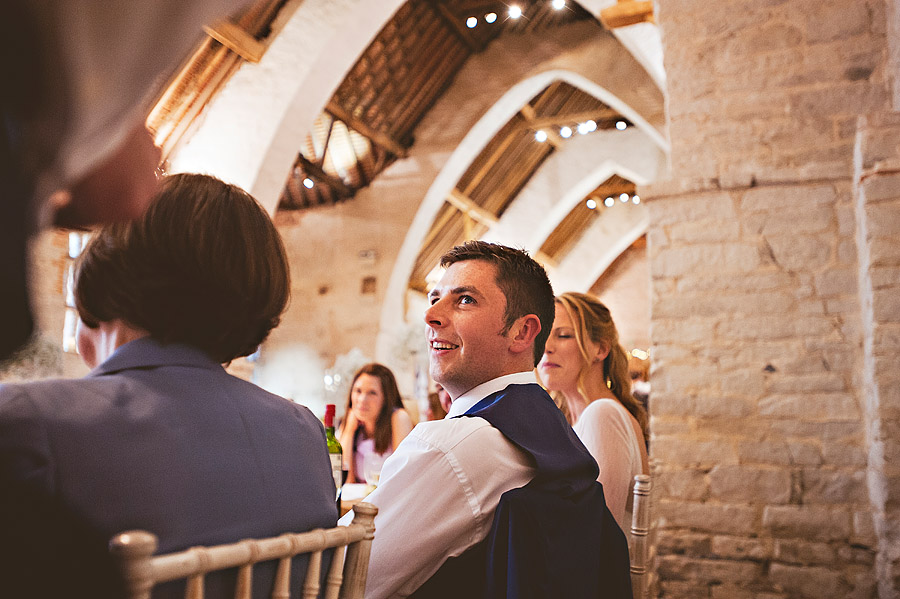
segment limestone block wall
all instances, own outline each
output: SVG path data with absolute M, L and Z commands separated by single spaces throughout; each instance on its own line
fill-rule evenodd
M 869 450 L 868 486 L 872 501 L 873 517 L 880 547 L 876 568 L 882 597 L 900 589 L 900 370 L 898 366 L 900 350 L 900 141 L 900 116 L 896 113 L 875 114 L 863 120 L 859 131 L 855 176 L 858 188 L 856 208 L 860 262 L 859 293 L 862 305 L 863 335 L 863 383 Z
M 870 590 L 876 546 L 866 488 L 867 451 L 859 389 L 859 344 L 852 196 L 848 182 L 834 181 L 658 197 L 650 203 L 651 229 L 648 238 L 652 278 L 652 455 L 662 462 L 657 483 L 661 590 L 664 597 L 743 597 L 764 591 L 776 597 L 845 596 Z
M 897 309 L 896 278 L 896 195 L 864 193 L 868 186 L 890 186 L 888 172 L 865 176 L 865 156 L 884 153 L 894 121 L 887 115 L 864 135 L 862 115 L 889 110 L 891 77 L 887 63 L 884 0 L 828 1 L 737 0 L 713 4 L 696 0 L 659 0 L 658 13 L 665 55 L 672 164 L 670 182 L 641 191 L 650 208 L 648 246 L 652 284 L 652 342 L 651 455 L 658 460 L 659 573 L 661 597 L 897 597 L 900 587 L 896 573 L 896 497 L 900 486 L 888 459 L 898 420 L 889 400 L 897 390 L 889 356 Z

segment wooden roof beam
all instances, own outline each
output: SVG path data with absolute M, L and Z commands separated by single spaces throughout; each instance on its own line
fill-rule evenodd
M 446 197 L 446 201 L 464 214 L 469 216 L 474 220 L 486 226 L 490 227 L 495 226 L 498 222 L 497 216 L 477 204 L 470 198 L 454 188 Z
M 455 213 L 453 210 L 446 210 L 441 216 L 436 219 L 421 245 L 420 254 L 426 248 L 432 244 L 437 236 L 445 226 L 447 226 Z
M 479 166 L 477 171 L 472 177 L 462 193 L 467 196 L 471 191 L 476 189 L 483 179 L 500 159 L 512 143 L 514 139 L 514 135 L 508 133 L 498 146 L 494 150 Z M 474 166 L 478 162 L 472 162 Z
M 258 63 L 265 52 L 266 46 L 242 28 L 226 20 L 222 20 L 211 26 L 204 26 L 204 30 L 208 35 L 245 60 L 252 63 Z
M 522 107 L 520 111 L 526 121 L 529 128 L 541 128 L 533 126 L 533 123 L 537 120 L 534 109 L 529 105 L 527 104 Z M 547 134 L 548 140 L 554 148 L 558 148 L 562 146 L 565 140 L 553 129 L 545 129 L 545 133 Z
M 655 23 L 652 0 L 618 0 L 618 2 L 600 11 L 600 20 L 607 29 L 612 29 L 644 22 Z
M 482 45 L 471 36 L 466 28 L 464 28 L 458 17 L 454 14 L 439 0 L 432 0 L 427 3 L 436 14 L 467 47 L 474 53 L 480 52 L 484 49 Z
M 594 111 L 588 111 L 570 114 L 564 114 L 553 116 L 529 118 L 526 116 L 528 128 L 539 129 L 539 128 L 557 126 L 575 122 L 580 123 L 592 120 L 596 122 L 609 120 L 620 116 L 618 112 L 610 108 L 605 108 Z
M 345 198 L 351 198 L 356 194 L 354 190 L 338 177 L 330 174 L 323 170 L 321 166 L 310 161 L 301 153 L 298 156 L 297 161 L 308 176 L 320 183 L 325 184 L 339 195 Z
M 446 198 L 447 202 L 455 207 L 473 220 L 485 226 L 490 227 L 494 226 L 500 221 L 497 217 L 477 204 L 472 200 L 454 188 Z M 539 251 L 534 254 L 535 259 L 542 263 L 555 268 L 559 264 L 549 256 Z
M 368 138 L 374 143 L 389 151 L 399 157 L 406 157 L 408 154 L 408 150 L 396 140 L 384 133 L 375 129 L 346 111 L 345 109 L 332 99 L 325 108 L 325 111 L 335 118 L 342 121 L 349 127 Z

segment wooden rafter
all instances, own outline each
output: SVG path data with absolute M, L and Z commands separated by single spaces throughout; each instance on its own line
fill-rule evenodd
M 520 112 L 524 118 L 526 123 L 526 127 L 532 129 L 538 129 L 543 127 L 535 124 L 538 119 L 536 118 L 534 108 L 527 104 L 521 108 Z M 548 140 L 555 148 L 561 147 L 564 142 L 563 138 L 554 130 L 549 128 L 544 132 L 547 134 Z
M 266 46 L 242 28 L 226 20 L 222 20 L 211 26 L 204 26 L 204 31 L 211 37 L 249 62 L 258 63 L 265 52 Z
M 354 196 L 354 190 L 338 177 L 330 174 L 323 170 L 322 167 L 310 161 L 302 153 L 297 156 L 297 162 L 308 176 L 318 182 L 326 185 L 341 197 L 350 198 Z
M 462 26 L 460 19 L 449 10 L 444 3 L 438 0 L 431 0 L 427 3 L 435 13 L 472 52 L 477 53 L 484 49 L 484 45 L 471 36 L 468 30 Z
M 631 25 L 643 22 L 655 23 L 652 0 L 620 0 L 616 3 L 600 11 L 600 19 L 604 26 L 610 29 Z
M 511 145 L 514 140 L 514 135 L 508 134 L 494 150 L 480 165 L 477 171 L 466 186 L 462 191 L 463 195 L 467 196 L 476 188 L 491 169 L 502 157 L 507 148 Z
M 348 126 L 368 138 L 375 143 L 399 157 L 406 157 L 408 153 L 407 149 L 397 141 L 385 134 L 371 127 L 363 121 L 350 114 L 332 98 L 324 110 L 335 118 L 341 120 Z
M 429 247 L 444 228 L 449 224 L 456 212 L 456 211 L 449 209 L 445 211 L 436 219 L 422 243 L 422 247 L 425 248 Z
M 540 117 L 529 117 L 526 113 L 526 107 L 533 116 L 533 109 L 529 106 L 525 106 L 522 112 L 528 122 L 523 126 L 527 128 L 536 129 L 592 120 L 596 122 L 607 121 L 620 116 L 618 112 L 610 108 L 600 108 L 596 110 L 554 116 Z
M 497 216 L 477 204 L 470 198 L 454 188 L 446 197 L 446 201 L 462 213 L 468 216 L 474 220 L 488 227 L 491 227 L 497 224 L 498 220 Z

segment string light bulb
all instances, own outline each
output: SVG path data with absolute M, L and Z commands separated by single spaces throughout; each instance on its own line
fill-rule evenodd
M 565 126 L 561 128 L 559 133 L 561 137 L 565 138 L 569 138 L 572 134 L 573 132 L 571 128 L 567 126 Z
M 617 121 L 615 125 L 617 130 L 625 130 L 627 127 L 627 123 L 624 121 L 621 120 Z
M 485 21 L 489 24 L 491 24 L 495 22 L 497 18 L 497 14 L 494 12 L 490 12 L 485 15 Z
M 548 134 L 543 130 L 539 130 L 535 132 L 535 140 L 541 143 L 542 143 L 546 142 L 548 138 Z
M 522 10 L 518 5 L 513 5 L 509 7 L 508 16 L 512 19 L 519 19 L 522 15 Z
M 314 185 L 314 181 L 308 177 L 303 179 L 303 184 L 307 189 L 311 189 Z
M 565 0 L 553 0 L 552 3 L 552 7 L 556 10 L 560 10 L 565 7 L 566 3 Z

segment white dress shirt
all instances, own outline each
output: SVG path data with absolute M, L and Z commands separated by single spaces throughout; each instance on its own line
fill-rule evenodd
M 364 500 L 378 507 L 365 595 L 366 599 L 407 597 L 431 577 L 448 558 L 459 555 L 486 537 L 501 495 L 508 490 L 524 486 L 533 478 L 534 468 L 530 457 L 517 448 L 485 420 L 477 417 L 451 418 L 464 413 L 482 399 L 513 384 L 537 383 L 531 371 L 499 377 L 476 387 L 453 401 L 447 417 L 442 420 L 419 423 L 399 445 L 384 465 L 378 488 Z M 352 512 L 341 518 L 340 524 L 350 524 Z

